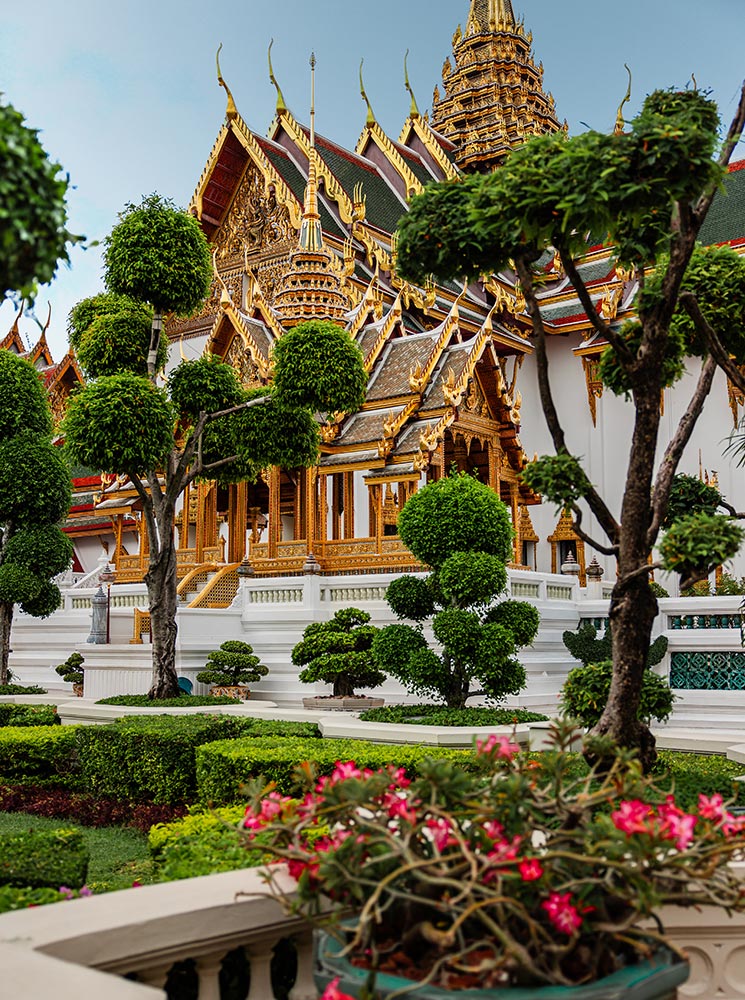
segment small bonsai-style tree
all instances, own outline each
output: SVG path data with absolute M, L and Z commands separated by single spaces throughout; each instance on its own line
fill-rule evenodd
M 518 648 L 530 644 L 538 632 L 539 616 L 532 604 L 510 600 L 494 603 L 507 586 L 506 563 L 512 552 L 512 529 L 507 508 L 490 488 L 463 473 L 429 484 L 408 500 L 398 519 L 399 534 L 412 553 L 433 571 L 426 579 L 406 575 L 392 582 L 385 596 L 396 616 L 416 621 L 416 626 L 397 624 L 383 628 L 373 642 L 373 653 L 378 663 L 413 692 L 436 698 L 452 708 L 462 708 L 471 695 L 481 695 L 496 703 L 509 694 L 518 694 L 526 682 L 524 667 L 514 658 Z M 422 626 L 429 618 L 441 651 L 429 648 Z
M 583 621 L 576 631 L 565 630 L 562 637 L 565 646 L 572 656 L 581 662 L 584 666 L 612 659 L 612 634 L 609 628 L 601 638 L 597 638 L 597 629 L 588 621 Z M 667 651 L 668 641 L 665 636 L 660 636 L 650 644 L 647 660 L 647 668 L 654 666 L 661 662 Z
M 206 668 L 196 676 L 198 682 L 214 686 L 240 686 L 257 681 L 268 673 L 268 668 L 260 663 L 259 657 L 254 654 L 252 646 L 240 640 L 227 640 L 216 650 L 208 654 Z
M 380 686 L 386 679 L 385 673 L 379 669 L 371 652 L 373 641 L 380 630 L 369 624 L 371 615 L 356 608 L 351 607 L 338 610 L 330 621 L 311 624 L 305 629 L 302 640 L 293 648 L 292 663 L 303 668 L 298 677 L 303 684 L 319 681 L 333 684 L 333 697 L 355 697 L 355 688 L 372 688 Z
M 560 702 L 563 713 L 578 721 L 587 728 L 595 726 L 601 717 L 609 694 L 612 678 L 612 660 L 604 660 L 599 662 L 583 664 L 570 671 L 563 687 Z M 648 669 L 643 674 L 637 719 L 647 725 L 652 719 L 663 722 L 670 716 L 675 697 L 666 679 Z
M 56 672 L 61 676 L 63 680 L 74 685 L 83 684 L 84 678 L 84 672 L 83 668 L 84 658 L 80 653 L 76 651 L 71 654 L 64 662 L 55 668 Z

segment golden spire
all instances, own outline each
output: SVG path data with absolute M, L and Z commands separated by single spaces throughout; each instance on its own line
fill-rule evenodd
M 511 0 L 472 0 L 467 25 L 467 34 L 482 33 L 496 30 L 501 27 L 507 29 L 515 29 L 516 23 Z
M 405 82 L 405 87 L 411 98 L 410 116 L 412 119 L 419 118 L 420 114 L 413 90 L 410 84 L 407 65 L 409 51 L 407 48 L 404 60 Z
M 317 197 L 318 186 L 317 177 L 317 152 L 315 146 L 315 76 L 316 56 L 311 52 L 310 62 L 311 74 L 310 138 L 310 151 L 308 173 L 308 182 L 305 190 L 304 209 L 299 240 L 299 247 L 306 251 L 317 251 L 323 247 L 323 239 Z
M 360 63 L 359 75 L 360 81 L 360 93 L 367 106 L 367 113 L 366 124 L 369 126 L 376 123 L 376 118 L 373 110 L 365 90 L 362 71 L 363 69 L 364 59 L 362 59 Z
M 276 112 L 279 116 L 288 110 L 280 87 L 275 77 L 272 64 L 271 53 L 273 42 L 273 37 L 269 44 L 268 55 L 269 75 L 270 81 L 277 91 Z
M 614 134 L 619 135 L 624 133 L 624 124 L 623 111 L 624 105 L 631 99 L 632 79 L 631 71 L 627 64 L 624 64 L 629 77 L 628 85 L 626 94 L 619 106 L 614 129 Z
M 223 46 L 221 42 L 216 53 L 217 80 L 219 85 L 223 87 L 226 92 L 227 97 L 226 118 L 231 121 L 236 118 L 238 114 L 236 106 L 231 92 L 228 86 L 222 76 L 219 59 L 220 52 Z

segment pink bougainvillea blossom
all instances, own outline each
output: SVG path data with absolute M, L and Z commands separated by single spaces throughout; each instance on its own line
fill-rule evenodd
M 320 1000 L 355 1000 L 352 996 L 339 990 L 339 977 L 337 977 L 329 983 L 323 993 Z
M 541 878 L 543 874 L 543 868 L 539 860 L 534 858 L 530 859 L 526 858 L 519 862 L 518 866 L 518 870 L 523 881 L 533 881 Z
M 550 894 L 549 898 L 543 901 L 541 905 L 548 915 L 549 919 L 556 929 L 563 933 L 570 935 L 576 932 L 582 924 L 582 917 L 576 907 L 571 902 L 571 896 L 570 892 L 562 893 L 555 892 Z
M 618 830 L 629 835 L 639 833 L 652 833 L 654 828 L 654 814 L 652 809 L 648 804 L 639 800 L 621 801 L 618 811 L 611 812 L 611 819 Z
M 476 747 L 477 753 L 486 755 L 490 754 L 496 750 L 496 756 L 511 760 L 516 754 L 520 752 L 520 748 L 518 744 L 511 742 L 508 736 L 492 734 L 485 739 L 476 738 Z

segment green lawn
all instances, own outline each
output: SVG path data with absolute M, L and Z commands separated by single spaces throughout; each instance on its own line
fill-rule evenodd
M 21 813 L 0 812 L 0 834 L 11 834 L 33 829 L 46 829 L 56 827 L 75 827 L 83 832 L 90 854 L 90 860 L 87 883 L 94 892 L 109 891 L 131 887 L 133 882 L 147 883 L 153 881 L 153 867 L 146 836 L 138 831 L 128 828 L 113 827 L 91 828 L 66 820 L 42 818 Z

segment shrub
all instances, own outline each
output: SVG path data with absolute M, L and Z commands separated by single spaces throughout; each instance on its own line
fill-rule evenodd
M 597 638 L 597 629 L 588 620 L 581 621 L 576 632 L 565 630 L 562 637 L 565 646 L 573 657 L 581 662 L 585 666 L 602 662 L 612 658 L 612 638 L 610 628 L 606 629 L 602 637 Z M 650 644 L 647 660 L 647 667 L 654 666 L 661 662 L 667 650 L 669 640 L 664 636 L 660 636 Z
M 9 727 L 0 728 L 0 776 L 3 783 L 27 783 L 77 787 L 80 782 L 80 764 L 77 752 L 77 735 L 80 727 L 70 726 Z
M 83 835 L 80 830 L 61 828 L 53 831 L 29 830 L 19 834 L 0 835 L 0 884 L 33 887 L 45 887 L 58 888 L 63 885 L 72 888 L 80 888 L 85 882 L 88 867 L 89 855 L 84 843 Z
M 372 643 L 379 630 L 369 624 L 371 615 L 358 609 L 351 607 L 338 610 L 330 621 L 312 623 L 306 627 L 302 640 L 292 650 L 292 663 L 306 668 L 299 673 L 299 679 L 303 684 L 321 681 L 333 684 L 333 697 L 353 697 L 357 688 L 374 688 L 385 682 L 385 675 L 377 666 L 371 652 Z
M 562 711 L 587 727 L 592 727 L 599 721 L 609 696 L 612 676 L 612 662 L 607 660 L 600 663 L 584 665 L 570 670 L 562 690 L 561 703 Z M 664 678 L 647 669 L 644 673 L 638 715 L 640 720 L 648 724 L 651 719 L 663 722 L 670 716 L 675 696 Z
M 743 775 L 743 765 L 718 755 L 683 753 L 661 750 L 653 772 L 663 789 L 674 790 L 676 801 L 681 809 L 691 812 L 698 807 L 700 794 L 711 796 L 718 793 L 726 800 L 734 800 L 735 805 L 742 805 L 745 800 L 745 791 L 741 782 L 736 780 Z
M 84 672 L 82 668 L 84 662 L 84 658 L 79 652 L 73 652 L 64 662 L 55 668 L 56 672 L 61 676 L 63 680 L 74 685 L 83 683 L 84 679 Z
M 50 903 L 61 902 L 68 898 L 66 894 L 60 893 L 58 889 L 46 888 L 36 888 L 9 886 L 0 885 L 0 913 L 7 912 L 45 905 Z
M 98 700 L 96 704 L 101 704 L 149 708 L 159 712 L 168 707 L 184 708 L 215 707 L 220 705 L 241 704 L 240 699 L 232 698 L 228 696 L 190 695 L 184 694 L 174 698 L 152 700 L 148 695 L 120 695 Z
M 240 785 L 261 774 L 269 781 L 275 782 L 279 791 L 290 794 L 297 786 L 296 769 L 311 761 L 321 774 L 331 774 L 337 761 L 354 760 L 358 766 L 376 768 L 391 763 L 401 766 L 410 774 L 416 773 L 418 763 L 427 757 L 446 758 L 465 762 L 472 756 L 470 751 L 449 748 L 379 744 L 353 739 L 342 740 L 328 739 L 310 741 L 294 738 L 243 739 L 217 742 L 201 746 L 197 752 L 197 779 L 200 801 L 218 805 L 235 803 L 240 797 Z
M 208 662 L 206 668 L 198 674 L 196 679 L 201 683 L 218 686 L 236 686 L 255 682 L 268 673 L 268 668 L 261 664 L 259 658 L 253 654 L 253 648 L 247 643 L 236 640 L 229 640 L 221 644 L 218 650 L 209 653 L 207 658 Z
M 4 685 L 0 685 L 0 695 L 17 695 L 48 694 L 47 690 L 37 686 L 32 685 L 26 686 L 13 683 L 9 683 Z
M 30 705 L 0 704 L 0 727 L 11 726 L 21 727 L 28 726 L 49 726 L 59 724 L 60 720 L 55 707 L 42 705 L 34 706 Z
M 60 788 L 52 788 L 35 785 L 0 785 L 0 812 L 21 812 L 44 818 L 72 820 L 84 826 L 93 827 L 128 826 L 147 834 L 154 824 L 169 822 L 184 815 L 185 807 L 113 800 Z
M 258 844 L 248 847 L 238 825 L 242 821 L 245 810 L 243 806 L 233 806 L 209 811 L 194 811 L 182 819 L 166 824 L 158 824 L 151 829 L 148 840 L 152 855 L 157 865 L 159 879 L 165 881 L 240 869 L 261 864 L 265 857 Z
M 532 722 L 547 721 L 547 716 L 522 709 L 474 707 L 459 709 L 450 709 L 440 705 L 422 704 L 386 706 L 367 710 L 360 715 L 361 721 L 380 722 L 394 724 L 413 724 L 447 726 L 501 726 Z

